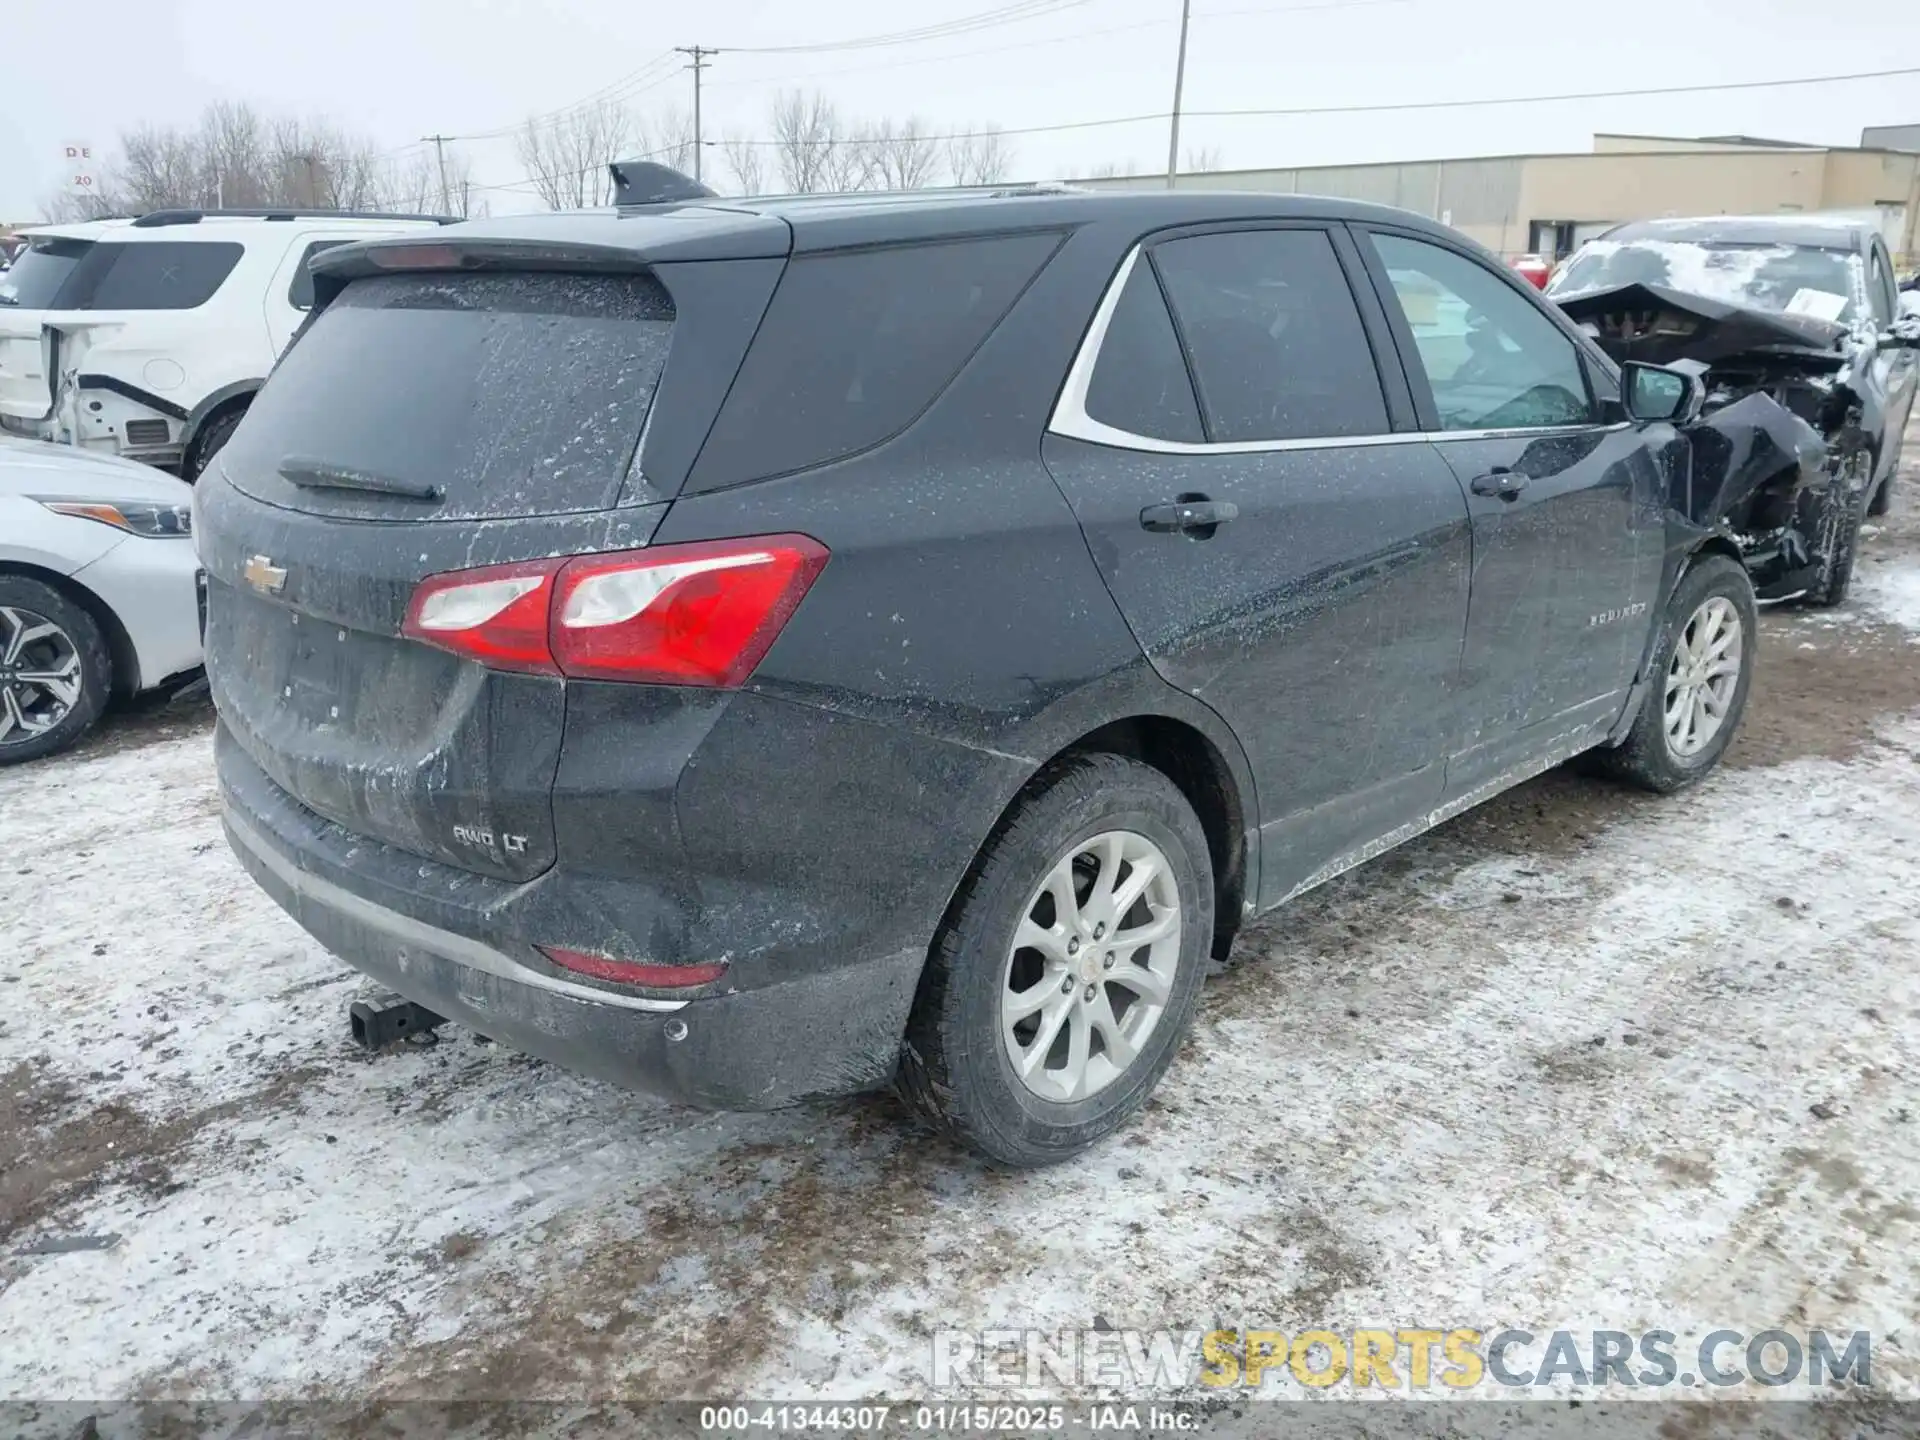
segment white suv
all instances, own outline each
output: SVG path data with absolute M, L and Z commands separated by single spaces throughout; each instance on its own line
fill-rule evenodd
M 168 210 L 139 217 L 32 228 L 13 266 L 0 275 L 0 428 L 21 436 L 58 441 L 176 469 L 191 482 L 226 440 L 313 303 L 310 257 L 332 245 L 396 235 L 445 223 L 436 217 L 333 212 Z

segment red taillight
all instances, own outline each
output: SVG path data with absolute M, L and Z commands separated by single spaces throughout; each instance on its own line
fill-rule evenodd
M 551 579 L 567 561 L 557 558 L 433 575 L 420 583 L 410 601 L 402 633 L 498 669 L 551 672 L 555 665 L 548 638 Z
M 807 536 L 790 534 L 747 539 L 692 543 L 478 569 L 428 577 L 412 598 L 403 634 L 494 667 L 634 682 L 721 687 L 741 685 L 759 663 L 829 558 L 827 549 Z
M 728 968 L 724 961 L 686 965 L 664 965 L 628 962 L 556 947 L 540 946 L 541 952 L 562 968 L 600 980 L 653 988 L 689 988 L 707 985 L 721 978 Z

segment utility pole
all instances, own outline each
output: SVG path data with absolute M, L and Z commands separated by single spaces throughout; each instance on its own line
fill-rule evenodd
M 1175 188 L 1178 167 L 1180 126 L 1191 0 L 1182 0 L 1182 12 L 1171 120 L 1169 152 L 1166 180 L 1167 189 Z
M 712 48 L 696 45 L 673 47 L 679 52 L 690 56 L 689 68 L 693 74 L 694 178 L 697 182 L 702 179 L 703 167 L 702 94 L 701 74 L 709 60 L 720 52 Z
M 435 145 L 437 154 L 441 204 L 439 212 L 443 215 L 451 213 L 444 147 L 446 141 L 454 137 L 436 133 L 422 138 L 423 143 L 430 142 Z

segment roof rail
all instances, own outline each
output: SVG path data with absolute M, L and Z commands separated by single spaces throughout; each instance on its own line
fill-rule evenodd
M 442 225 L 459 223 L 459 217 L 417 213 L 327 209 L 321 208 L 276 207 L 272 208 L 221 208 L 213 209 L 175 208 L 154 210 L 132 220 L 133 227 L 146 228 L 196 224 L 207 218 L 251 218 L 275 221 L 290 221 L 298 219 L 351 219 L 429 221 Z

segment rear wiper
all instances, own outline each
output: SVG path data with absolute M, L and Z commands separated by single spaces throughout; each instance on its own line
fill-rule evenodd
M 444 499 L 444 491 L 440 486 L 405 481 L 305 458 L 288 457 L 279 464 L 278 473 L 291 484 L 309 489 L 337 489 L 391 495 L 403 498 L 430 502 Z

